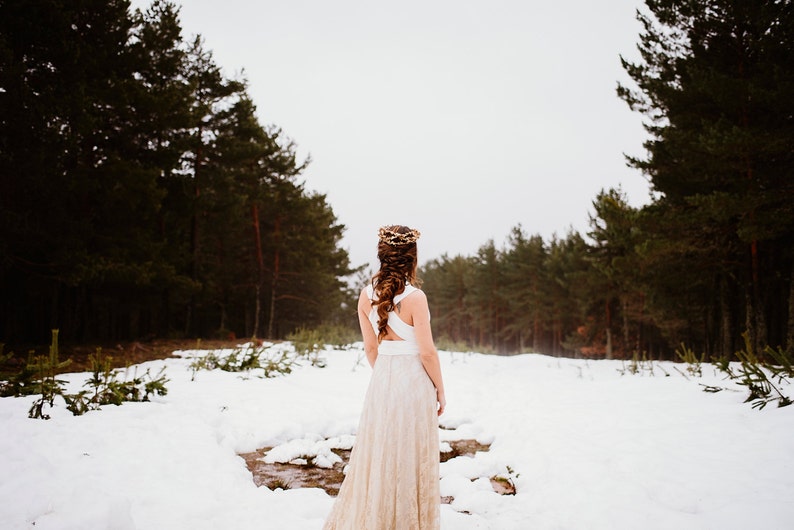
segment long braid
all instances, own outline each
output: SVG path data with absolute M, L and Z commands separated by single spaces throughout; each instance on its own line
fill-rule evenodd
M 378 256 L 380 263 L 380 269 L 372 280 L 375 296 L 372 304 L 376 309 L 378 317 L 378 342 L 382 341 L 387 332 L 388 313 L 394 310 L 394 297 L 403 291 L 407 283 L 415 282 L 415 274 L 417 261 L 416 240 L 419 236 L 419 232 L 404 226 L 389 226 L 381 228 L 379 235 Z

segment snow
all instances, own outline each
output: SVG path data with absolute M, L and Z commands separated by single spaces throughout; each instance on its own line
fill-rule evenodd
M 702 378 L 685 378 L 669 364 L 634 375 L 621 373 L 621 361 L 591 361 L 554 358 L 533 354 L 510 357 L 440 352 L 449 403 L 441 432 L 442 445 L 460 438 L 492 444 L 489 451 L 458 457 L 441 464 L 441 495 L 456 498 L 451 505 L 442 505 L 442 529 L 703 529 L 790 528 L 794 515 L 794 406 L 756 411 L 743 401 L 746 395 L 706 364 Z M 327 367 L 300 366 L 287 376 L 272 378 L 215 370 L 192 373 L 189 358 L 202 352 L 177 352 L 182 356 L 142 364 L 137 370 L 166 368 L 168 394 L 147 403 L 127 403 L 73 417 L 61 403 L 50 411 L 52 420 L 31 420 L 26 415 L 34 397 L 0 399 L 0 529 L 19 529 L 272 529 L 319 530 L 334 500 L 320 489 L 271 490 L 255 486 L 240 453 L 275 446 L 266 458 L 279 461 L 316 457 L 319 464 L 330 465 L 335 456 L 330 448 L 351 446 L 370 372 L 359 345 L 348 351 L 326 351 Z M 497 495 L 488 480 L 497 474 L 515 482 L 517 495 Z M 89 374 L 64 375 L 75 392 Z M 704 393 L 699 383 L 730 388 L 715 394 Z

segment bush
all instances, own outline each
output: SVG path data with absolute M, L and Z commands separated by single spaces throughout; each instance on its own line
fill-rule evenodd
M 167 389 L 165 385 L 168 381 L 164 374 L 165 368 L 161 369 L 157 376 L 152 376 L 148 368 L 142 376 L 137 375 L 137 367 L 134 371 L 131 379 L 126 377 L 122 380 L 117 379 L 121 371 L 110 369 L 112 357 L 103 357 L 99 347 L 94 355 L 89 356 L 92 368 L 92 377 L 82 385 L 90 389 L 81 391 L 76 394 L 62 394 L 69 410 L 75 415 L 80 415 L 90 410 L 99 410 L 102 405 L 120 405 L 124 402 L 136 402 L 149 401 L 150 396 L 155 395 L 167 395 Z M 129 366 L 125 372 L 125 377 L 129 372 Z
M 693 350 L 687 347 L 682 342 L 680 346 L 675 352 L 679 359 L 687 365 L 687 372 L 694 377 L 702 377 L 702 365 L 705 360 L 705 354 L 703 354 L 699 357 L 697 357 Z
M 744 332 L 745 349 L 735 353 L 740 362 L 738 367 L 735 371 L 728 359 L 719 359 L 714 364 L 733 381 L 747 388 L 749 392 L 746 402 L 751 402 L 753 408 L 763 409 L 768 403 L 777 402 L 778 408 L 792 404 L 792 398 L 782 390 L 790 384 L 790 379 L 794 377 L 794 368 L 791 356 L 780 348 L 774 349 L 768 345 L 759 357 L 754 351 L 748 334 Z
M 361 339 L 358 332 L 343 326 L 325 324 L 313 329 L 299 328 L 286 338 L 292 343 L 296 353 L 301 357 L 308 360 L 312 366 L 324 367 L 326 363 L 321 353 L 327 345 L 335 349 L 340 350 L 348 348 L 351 344 Z
M 35 356 L 30 352 L 27 361 L 19 372 L 0 385 L 0 395 L 4 397 L 17 397 L 36 394 L 41 396 L 33 402 L 28 414 L 32 419 L 49 419 L 48 409 L 54 406 L 56 396 L 61 396 L 66 403 L 67 409 L 75 415 L 80 415 L 90 410 L 98 410 L 101 405 L 112 404 L 119 405 L 126 401 L 148 401 L 151 395 L 164 395 L 168 392 L 165 386 L 168 380 L 164 375 L 165 367 L 156 376 L 152 376 L 148 370 L 139 377 L 136 369 L 131 379 L 118 380 L 118 370 L 111 370 L 111 357 L 102 358 L 101 349 L 90 357 L 92 368 L 92 377 L 83 384 L 91 390 L 84 390 L 74 394 L 69 394 L 64 391 L 63 385 L 65 381 L 56 378 L 56 374 L 71 363 L 71 359 L 59 361 L 58 330 L 52 330 L 52 337 L 48 355 Z M 3 358 L 10 358 L 10 353 Z
M 445 335 L 444 335 L 435 340 L 435 345 L 438 350 L 442 350 L 448 352 L 460 352 L 469 353 L 475 351 L 464 341 L 456 341 Z
M 296 345 L 296 351 L 304 351 L 302 346 L 311 340 L 318 344 L 328 345 L 335 349 L 344 349 L 356 342 L 361 340 L 359 331 L 345 326 L 329 324 L 322 324 L 319 326 L 311 329 L 300 327 L 287 337 L 293 344 L 300 343 L 300 346 Z
M 312 366 L 322 367 L 326 367 L 325 359 L 320 355 L 324 348 L 324 340 L 319 329 L 311 329 L 300 328 L 286 338 L 292 343 L 296 354 L 300 357 L 308 360 Z
M 194 358 L 190 365 L 192 372 L 191 380 L 195 379 L 196 373 L 201 370 L 213 370 L 218 369 L 229 372 L 251 372 L 257 370 L 262 370 L 262 377 L 268 378 L 291 373 L 293 365 L 298 361 L 285 348 L 275 348 L 273 344 L 267 343 L 259 346 L 247 345 L 238 347 L 227 353 L 211 351 L 200 357 Z

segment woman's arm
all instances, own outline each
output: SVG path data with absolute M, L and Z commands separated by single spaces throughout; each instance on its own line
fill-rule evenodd
M 378 352 L 378 344 L 376 336 L 369 318 L 369 314 L 372 308 L 371 302 L 364 288 L 360 295 L 358 306 L 358 316 L 364 344 L 364 349 L 370 366 L 374 367 Z
M 425 293 L 421 290 L 405 298 L 404 303 L 410 301 L 410 309 L 415 333 L 420 352 L 421 361 L 425 370 L 436 388 L 438 404 L 438 415 L 443 414 L 446 406 L 446 400 L 439 358 L 432 336 L 428 303 Z

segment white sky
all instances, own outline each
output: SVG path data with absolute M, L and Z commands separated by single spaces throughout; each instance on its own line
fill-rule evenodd
M 230 77 L 244 69 L 262 124 L 275 124 L 297 143 L 302 157 L 310 154 L 313 161 L 303 176 L 309 189 L 324 193 L 346 231 L 343 242 L 354 266 L 375 261 L 376 230 L 382 224 L 406 224 L 421 230 L 420 262 L 446 254 L 472 255 L 491 238 L 500 248 L 511 228 L 520 223 L 528 234 L 564 236 L 570 228 L 586 233 L 593 200 L 600 189 L 621 186 L 634 206 L 648 202 L 648 184 L 639 172 L 626 167 L 623 154 L 643 155 L 642 119 L 614 94 L 617 80 L 626 80 L 618 55 L 634 59 L 640 26 L 634 17 L 641 0 L 563 0 L 552 2 L 525 0 L 402 0 L 398 2 L 298 0 L 183 0 L 181 16 L 186 39 L 199 32 L 218 63 Z M 133 6 L 148 6 L 148 2 L 134 0 Z

